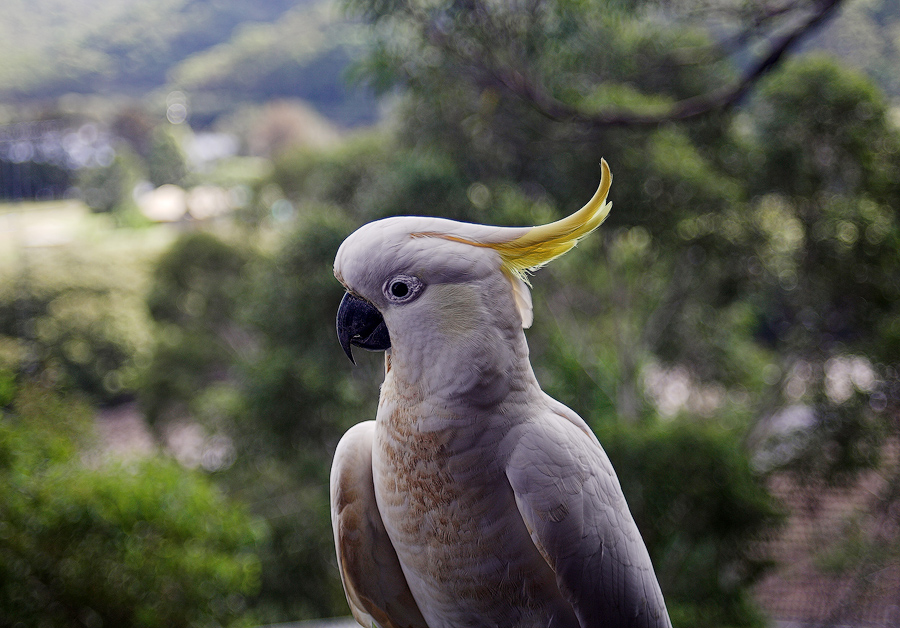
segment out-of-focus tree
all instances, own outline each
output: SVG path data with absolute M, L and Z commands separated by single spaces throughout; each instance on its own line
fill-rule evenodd
M 343 430 L 373 413 L 378 381 L 345 367 L 345 359 L 332 334 L 335 305 L 342 291 L 330 272 L 335 249 L 352 225 L 335 206 L 305 206 L 299 219 L 253 276 L 244 314 L 259 343 L 257 352 L 241 364 L 245 412 L 236 419 L 235 431 L 247 458 L 237 460 L 230 473 L 235 486 L 254 487 L 251 500 L 273 528 L 273 541 L 266 554 L 260 605 L 273 621 L 280 618 L 326 616 L 347 612 L 336 569 L 329 512 L 328 479 L 332 451 Z
M 844 4 L 838 18 L 828 24 L 807 43 L 805 47 L 820 50 L 825 50 L 857 70 L 864 72 L 883 88 L 892 99 L 900 95 L 900 77 L 895 70 L 900 59 L 900 40 L 895 36 L 900 25 L 900 0 L 860 0 Z
M 398 87 L 409 97 L 401 115 L 406 137 L 438 145 L 477 177 L 498 172 L 518 180 L 533 180 L 565 200 L 596 175 L 584 166 L 595 164 L 598 149 L 609 157 L 631 137 L 615 134 L 614 129 L 646 127 L 704 117 L 713 125 L 718 113 L 733 106 L 807 34 L 835 12 L 841 1 L 796 0 L 774 8 L 764 2 L 689 3 L 625 2 L 584 3 L 539 1 L 526 5 L 482 2 L 384 2 L 351 0 L 348 7 L 372 24 L 372 47 L 358 72 L 382 93 Z
M 151 135 L 150 146 L 147 158 L 147 169 L 150 182 L 156 186 L 168 184 L 183 185 L 188 172 L 186 158 L 177 138 L 171 129 L 164 126 L 158 126 Z
M 148 155 L 151 143 L 151 139 L 155 125 L 155 118 L 142 107 L 132 104 L 123 107 L 115 116 L 109 128 L 115 136 L 125 141 L 135 153 L 144 158 Z
M 217 382 L 227 381 L 234 376 L 233 370 L 239 354 L 249 349 L 249 340 L 237 322 L 246 281 L 245 273 L 253 254 L 250 249 L 230 244 L 211 234 L 196 232 L 181 236 L 155 265 L 147 299 L 150 314 L 157 325 L 155 346 L 150 363 L 145 371 L 141 392 L 141 400 L 149 421 L 158 425 L 168 420 L 175 420 L 197 414 L 201 410 L 195 405 L 203 400 L 200 392 Z
M 822 205 L 830 197 L 865 196 L 877 204 L 895 208 L 900 200 L 900 182 L 893 174 L 898 166 L 898 131 L 891 121 L 889 105 L 883 93 L 864 74 L 839 66 L 832 57 L 813 55 L 795 61 L 765 83 L 747 114 L 752 125 L 753 145 L 762 160 L 759 179 L 755 180 L 754 193 L 774 192 L 793 198 L 807 198 L 810 205 Z
M 349 368 L 342 373 L 331 368 L 343 355 L 328 330 L 333 326 L 333 305 L 340 299 L 340 288 L 330 273 L 330 260 L 348 225 L 332 207 L 318 210 L 309 207 L 299 231 L 292 228 L 270 251 L 239 246 L 207 233 L 193 233 L 182 238 L 160 259 L 147 301 L 158 324 L 158 342 L 142 395 L 142 402 L 158 426 L 173 421 L 192 422 L 233 442 L 234 461 L 218 473 L 219 483 L 267 521 L 272 534 L 262 550 L 261 590 L 251 603 L 261 620 L 270 622 L 346 613 L 334 560 L 329 519 L 327 479 L 331 452 L 341 431 L 361 418 L 352 412 L 371 396 L 358 395 Z
M 92 211 L 101 213 L 112 212 L 120 214 L 133 210 L 134 202 L 132 195 L 135 186 L 143 175 L 143 165 L 139 157 L 126 146 L 120 146 L 112 162 L 107 166 L 84 168 L 78 172 L 77 184 L 84 201 Z
M 99 625 L 113 625 L 133 628 L 248 625 L 247 598 L 257 592 L 260 570 L 257 548 L 264 538 L 265 527 L 249 515 L 245 507 L 227 501 L 205 476 L 185 470 L 166 458 L 150 458 L 130 463 L 102 462 L 86 465 L 83 458 L 92 427 L 90 406 L 33 383 L 24 383 L 13 397 L 12 404 L 0 412 L 0 527 L 0 626 L 37 625 L 58 628 Z
M 429 208 L 439 208 L 443 216 L 455 218 L 471 217 L 472 206 L 466 193 L 469 182 L 452 159 L 435 149 L 409 150 L 399 145 L 395 139 L 380 131 L 357 138 L 332 150 L 315 152 L 303 150 L 285 154 L 275 161 L 272 180 L 286 196 L 300 204 L 312 202 L 337 205 L 347 213 L 352 225 L 391 215 L 428 213 Z
M 523 7 L 477 2 L 353 2 L 348 3 L 372 24 L 373 44 L 359 72 L 377 87 L 401 91 L 400 138 L 420 154 L 432 148 L 450 157 L 454 168 L 486 194 L 491 212 L 491 187 L 510 177 L 537 199 L 545 193 L 554 204 L 574 205 L 577 190 L 589 190 L 599 152 L 628 174 L 614 183 L 613 200 L 617 202 L 607 228 L 627 227 L 629 236 L 614 231 L 594 288 L 610 291 L 602 301 L 582 299 L 585 320 L 595 324 L 599 315 L 618 315 L 609 330 L 619 349 L 611 367 L 618 390 L 608 391 L 626 417 L 638 417 L 641 362 L 656 360 L 688 368 L 694 381 L 750 391 L 756 401 L 766 397 L 775 369 L 788 374 L 787 347 L 758 342 L 775 325 L 790 327 L 794 336 L 803 336 L 799 312 L 807 311 L 810 347 L 835 332 L 826 325 L 846 325 L 846 331 L 891 328 L 894 275 L 886 261 L 895 251 L 897 142 L 883 98 L 868 81 L 822 61 L 808 61 L 773 77 L 789 51 L 837 10 L 837 2 L 790 2 L 776 11 L 764 4 L 684 5 L 538 2 Z M 773 76 L 753 105 L 735 119 L 734 109 L 767 76 Z M 643 282 L 630 282 L 628 266 L 637 262 L 640 274 L 662 278 L 653 292 Z M 891 335 L 880 335 L 878 345 L 891 347 Z M 848 349 L 848 337 L 829 356 Z M 861 306 L 850 321 L 851 301 Z M 743 406 L 753 416 L 763 407 Z
M 762 305 L 760 336 L 778 352 L 783 403 L 804 403 L 816 408 L 819 426 L 805 451 L 806 470 L 834 479 L 877 461 L 883 436 L 900 431 L 895 419 L 900 405 L 900 324 L 900 270 L 895 262 L 900 254 L 900 144 L 900 131 L 892 124 L 884 97 L 862 75 L 841 68 L 833 61 L 813 56 L 791 64 L 766 84 L 748 113 L 752 122 L 751 141 L 761 176 L 753 183 L 758 195 L 749 214 L 764 242 L 755 251 L 761 272 L 754 288 Z
M 23 263 L 18 269 L 0 269 L 0 366 L 17 374 L 42 374 L 61 388 L 78 390 L 98 402 L 109 402 L 135 392 L 139 374 L 150 353 L 151 341 L 149 322 L 143 302 L 144 277 L 141 254 L 131 251 L 112 260 L 102 252 L 83 252 L 68 248 L 41 252 L 40 256 L 24 254 Z
M 770 531 L 780 520 L 779 513 L 767 491 L 761 484 L 740 444 L 728 430 L 716 425 L 682 421 L 635 430 L 626 426 L 608 426 L 597 431 L 609 453 L 649 550 L 655 558 L 655 566 L 675 626 L 723 626 L 764 625 L 764 619 L 752 600 L 750 587 L 770 564 L 770 559 L 760 556 L 749 540 Z

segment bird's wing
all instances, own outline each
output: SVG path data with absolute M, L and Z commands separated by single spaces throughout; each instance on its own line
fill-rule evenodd
M 660 589 L 646 548 L 626 504 L 620 485 L 606 454 L 578 415 L 554 401 L 540 420 L 524 425 L 507 464 L 507 475 L 516 498 L 516 503 L 536 546 L 555 573 L 560 591 L 572 605 L 582 627 L 633 628 L 667 628 L 671 626 Z
M 340 441 L 335 453 L 330 482 L 332 523 L 341 579 L 354 617 L 364 628 L 428 628 L 411 593 L 394 549 L 388 537 L 376 504 L 372 472 L 372 444 L 375 422 L 369 421 L 351 427 Z

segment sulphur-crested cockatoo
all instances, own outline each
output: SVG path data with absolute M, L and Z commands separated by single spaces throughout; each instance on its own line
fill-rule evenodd
M 351 345 L 386 352 L 385 374 L 376 419 L 351 427 L 337 446 L 331 476 L 332 519 L 341 579 L 354 617 L 365 628 L 559 627 L 574 628 L 661 628 L 671 626 L 648 553 L 627 506 L 614 470 L 594 434 L 577 414 L 542 391 L 533 373 L 523 329 L 532 323 L 532 302 L 524 274 L 573 248 L 577 241 L 600 225 L 612 206 L 605 201 L 612 177 L 604 160 L 599 190 L 583 209 L 556 223 L 526 228 L 494 227 L 423 217 L 392 217 L 367 224 L 345 239 L 337 254 L 333 272 L 347 290 L 336 317 L 340 342 L 352 361 Z

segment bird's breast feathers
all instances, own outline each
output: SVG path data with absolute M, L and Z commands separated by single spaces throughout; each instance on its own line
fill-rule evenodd
M 393 387 L 390 376 L 383 386 L 373 446 L 373 474 L 378 507 L 409 584 L 430 625 L 521 625 L 546 625 L 546 617 L 565 612 L 555 584 L 555 576 L 531 540 L 522 518 L 509 519 L 508 513 L 516 511 L 515 497 L 507 481 L 503 456 L 498 454 L 507 425 L 492 429 L 489 422 L 468 428 L 465 420 L 433 408 L 423 413 L 424 404 Z

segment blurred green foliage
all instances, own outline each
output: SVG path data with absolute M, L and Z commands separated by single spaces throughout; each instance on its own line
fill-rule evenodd
M 357 420 L 356 408 L 374 409 L 375 381 L 356 382 L 347 369 L 343 376 L 324 365 L 339 364 L 343 354 L 329 332 L 335 305 L 342 291 L 330 273 L 330 260 L 350 225 L 332 208 L 307 207 L 303 222 L 280 238 L 274 249 L 234 244 L 233 239 L 200 232 L 185 235 L 159 260 L 147 300 L 157 325 L 158 341 L 141 392 L 141 403 L 160 430 L 173 421 L 190 420 L 202 424 L 208 431 L 225 434 L 237 443 L 238 458 L 218 475 L 219 482 L 267 520 L 272 536 L 263 550 L 262 588 L 253 604 L 265 622 L 345 613 L 344 601 L 334 562 L 328 503 L 328 474 L 331 452 L 339 434 Z
M 166 185 L 187 185 L 190 181 L 187 159 L 182 148 L 182 141 L 171 125 L 161 124 L 146 130 L 145 134 L 124 127 L 130 122 L 124 118 L 138 113 L 126 112 L 113 123 L 126 134 L 116 145 L 115 156 L 109 165 L 86 167 L 78 171 L 77 184 L 81 197 L 92 211 L 100 213 L 111 213 L 120 225 L 140 226 L 148 221 L 139 212 L 136 204 L 135 191 L 139 183 L 146 182 L 155 187 Z
M 139 158 L 124 146 L 120 146 L 111 164 L 105 167 L 84 168 L 79 172 L 77 183 L 84 201 L 93 211 L 101 213 L 111 212 L 122 213 L 128 211 L 133 203 L 132 194 L 134 187 L 141 178 L 143 169 Z
M 760 624 L 763 618 L 751 599 L 749 588 L 770 563 L 771 559 L 761 559 L 748 539 L 757 538 L 777 525 L 780 513 L 749 463 L 746 453 L 731 432 L 718 426 L 681 421 L 647 428 L 630 429 L 620 424 L 598 430 L 598 434 L 618 474 L 630 506 L 651 554 L 673 623 L 677 626 L 734 626 Z
M 825 25 L 807 44 L 807 48 L 822 49 L 839 58 L 850 67 L 865 71 L 893 100 L 900 96 L 900 77 L 895 70 L 897 56 L 900 51 L 900 41 L 893 35 L 900 26 L 900 2 L 896 0 L 862 0 L 845 5 L 839 18 Z
M 847 481 L 877 463 L 885 438 L 897 435 L 900 404 L 900 181 L 900 138 L 884 95 L 866 77 L 822 56 L 799 57 L 773 71 L 742 104 L 688 123 L 598 125 L 591 117 L 615 110 L 650 116 L 691 95 L 709 93 L 738 73 L 733 56 L 718 54 L 702 20 L 677 20 L 652 2 L 538 2 L 527 15 L 512 3 L 352 1 L 356 33 L 368 38 L 369 51 L 354 73 L 394 100 L 391 120 L 327 150 L 287 150 L 250 180 L 253 194 L 232 225 L 207 231 L 188 227 L 147 273 L 122 258 L 106 264 L 65 252 L 32 259 L 0 282 L 0 403 L 3 407 L 0 479 L 18 492 L 5 508 L 0 550 L 20 552 L 0 568 L 20 570 L 0 584 L 1 601 L 23 617 L 77 617 L 82 624 L 169 625 L 286 621 L 345 613 L 328 518 L 328 469 L 334 446 L 347 426 L 374 417 L 382 356 L 360 354 L 361 368 L 350 368 L 332 332 L 341 290 L 330 269 L 342 238 L 363 222 L 395 214 L 425 214 L 492 224 L 537 225 L 569 213 L 591 196 L 603 156 L 613 169 L 612 214 L 600 232 L 534 277 L 535 325 L 527 332 L 535 370 L 546 391 L 586 417 L 608 451 L 654 560 L 675 625 L 706 627 L 759 625 L 763 620 L 750 601 L 749 590 L 768 565 L 755 553 L 755 540 L 777 528 L 781 515 L 764 487 L 769 472 L 791 473 L 812 483 Z M 306 61 L 332 68 L 359 42 L 332 29 L 330 12 L 301 6 L 274 22 L 228 32 L 229 43 L 195 54 L 169 74 L 175 84 L 228 101 L 233 84 L 253 94 L 270 93 L 285 72 L 305 83 Z M 199 425 L 208 441 L 229 443 L 231 454 L 200 464 L 208 476 L 156 459 L 123 466 L 81 464 L 80 420 L 89 410 L 37 387 L 14 392 L 30 373 L 59 390 L 77 390 L 104 404 L 135 394 L 159 436 L 177 424 Z M 117 124 L 155 184 L 184 181 L 188 166 L 170 134 L 137 113 L 124 111 Z M 85 172 L 81 187 L 96 191 L 95 211 L 115 210 L 130 199 L 129 180 L 145 173 L 122 152 L 108 168 Z M 187 19 L 161 34 L 180 42 L 197 23 Z M 785 413 L 800 409 L 807 420 L 799 428 L 780 425 Z M 202 18 L 203 6 L 176 2 L 179 14 Z M 126 596 L 108 597 L 104 588 L 121 575 Z M 230 29 L 228 13 L 210 28 L 209 41 Z M 584 112 L 583 116 L 547 115 L 554 104 Z M 152 74 L 159 59 L 145 58 L 133 67 Z M 873 15 L 895 0 L 873 0 L 866 5 Z M 311 40 L 291 38 L 320 25 Z M 211 491 L 212 481 L 241 507 Z
M 813 55 L 793 62 L 763 86 L 750 113 L 756 122 L 756 143 L 764 159 L 759 185 L 765 181 L 766 189 L 790 196 L 811 198 L 825 194 L 864 195 L 876 202 L 894 206 L 900 198 L 900 182 L 889 174 L 898 168 L 897 130 L 888 123 L 889 105 L 883 93 L 865 75 L 839 67 L 830 56 Z
M 143 375 L 141 395 L 147 416 L 151 423 L 158 423 L 169 412 L 182 408 L 190 410 L 193 402 L 199 399 L 197 392 L 227 377 L 240 338 L 232 322 L 240 305 L 244 269 L 251 254 L 229 245 L 211 234 L 196 232 L 181 237 L 156 263 L 147 297 L 149 313 L 158 326 L 151 360 Z
M 260 564 L 257 552 L 266 530 L 243 506 L 227 501 L 205 476 L 185 470 L 169 459 L 155 457 L 123 463 L 96 459 L 89 463 L 83 459 L 85 442 L 92 432 L 92 412 L 88 405 L 33 383 L 20 386 L 11 405 L 0 412 L 0 491 L 5 495 L 0 505 L 0 626 L 28 625 L 53 627 L 109 625 L 143 627 L 248 625 L 246 600 L 259 586 Z
M 242 102 L 292 97 L 310 100 L 319 111 L 344 125 L 376 120 L 377 105 L 366 91 L 350 89 L 341 79 L 369 33 L 357 20 L 345 20 L 339 3 L 328 0 L 277 0 L 261 3 L 239 0 L 212 3 L 187 0 L 168 0 L 164 6 L 148 0 L 132 0 L 125 5 L 107 0 L 97 0 L 88 6 L 73 0 L 9 0 L 5 5 L 7 19 L 0 26 L 0 54 L 9 61 L 0 70 L 0 96 L 6 100 L 38 102 L 70 93 L 147 94 L 156 101 L 160 90 L 183 89 L 195 96 L 191 114 L 206 125 L 217 115 Z M 547 66 L 564 68 L 596 57 L 604 76 L 627 78 L 616 85 L 596 85 L 584 72 L 568 83 L 560 76 L 558 90 L 594 111 L 612 102 L 650 111 L 666 102 L 666 96 L 647 93 L 646 84 L 628 85 L 629 76 L 651 76 L 655 85 L 669 81 L 668 70 L 689 64 L 702 74 L 710 55 L 702 49 L 698 56 L 691 48 L 705 37 L 702 30 L 712 22 L 725 31 L 724 23 L 752 14 L 756 6 L 727 2 L 711 15 L 703 3 L 685 3 L 667 9 L 646 1 L 584 4 L 569 3 L 572 9 L 557 12 L 549 43 L 534 35 L 522 40 L 524 45 L 547 55 Z M 816 47 L 826 48 L 874 77 L 895 96 L 900 88 L 894 71 L 899 53 L 895 35 L 898 0 L 861 0 L 849 2 L 839 17 L 814 40 Z M 627 36 L 608 40 L 571 37 L 580 27 L 581 15 L 601 37 L 607 28 L 621 26 Z M 390 53 L 371 62 L 383 86 L 389 85 Z M 693 16 L 696 27 L 691 33 L 667 26 L 682 13 Z M 380 28 L 382 37 L 396 39 L 400 48 L 405 30 L 386 23 Z M 497 48 L 515 49 L 516 39 L 507 36 L 496 40 Z M 679 71 L 679 83 L 689 89 L 693 74 Z M 418 57 L 418 65 L 434 65 L 431 54 Z M 627 13 L 645 18 L 646 24 L 635 26 Z M 383 2 L 382 7 L 402 6 L 398 3 Z M 723 65 L 722 78 L 732 72 Z M 472 8 L 460 3 L 460 11 Z
M 138 250 L 117 251 L 67 248 L 32 256 L 26 249 L 19 269 L 0 268 L 0 367 L 21 375 L 39 374 L 62 389 L 77 389 L 98 402 L 109 402 L 135 392 L 141 371 L 149 357 L 152 341 L 144 300 L 146 283 L 144 261 Z
M 147 173 L 150 183 L 157 187 L 167 184 L 178 185 L 183 185 L 188 172 L 186 160 L 180 143 L 170 128 L 161 125 L 155 128 L 151 136 L 149 154 L 147 158 Z

